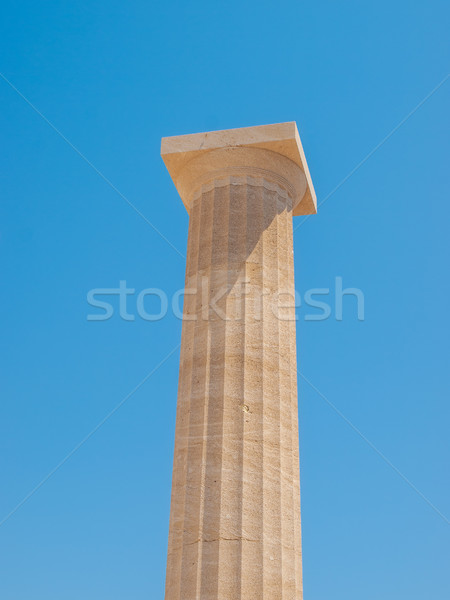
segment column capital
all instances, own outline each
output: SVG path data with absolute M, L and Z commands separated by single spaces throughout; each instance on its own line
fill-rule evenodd
M 315 214 L 317 210 L 316 196 L 295 122 L 285 123 L 162 138 L 161 155 L 188 212 L 195 191 L 202 185 L 212 180 L 235 175 L 246 175 L 272 180 L 284 187 L 292 197 L 294 202 L 293 216 Z

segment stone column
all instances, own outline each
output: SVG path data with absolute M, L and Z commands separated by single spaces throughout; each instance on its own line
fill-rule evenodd
M 286 124 L 163 139 L 162 155 L 190 215 L 184 305 L 166 585 L 165 600 L 302 600 L 302 584 L 298 424 L 292 223 L 292 215 L 315 212 L 314 193 L 294 122 Z

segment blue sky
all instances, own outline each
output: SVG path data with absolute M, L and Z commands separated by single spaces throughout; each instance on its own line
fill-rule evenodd
M 312 288 L 334 288 L 335 277 L 365 293 L 365 319 L 358 321 L 353 297 L 344 299 L 344 320 L 305 321 L 305 306 L 298 308 L 297 342 L 300 373 L 299 394 L 305 600 L 449 599 L 450 528 L 448 338 L 449 173 L 448 154 L 450 82 L 449 73 L 448 3 L 441 1 L 199 2 L 5 2 L 0 23 L 0 174 L 1 322 L 0 490 L 0 595 L 7 600 L 163 599 L 178 368 L 178 350 L 154 370 L 179 344 L 182 323 L 170 313 L 160 321 L 145 321 L 136 312 L 136 295 L 129 298 L 128 310 L 136 320 L 121 320 L 116 297 L 111 319 L 92 323 L 86 295 L 93 288 L 117 288 L 121 279 L 137 292 L 150 287 L 163 289 L 169 297 L 183 285 L 188 217 L 159 155 L 161 136 L 295 120 L 298 124 L 319 202 L 345 181 L 295 233 L 295 284 L 301 294 Z M 178 250 L 180 255 L 144 220 L 148 219 Z M 120 407 L 80 446 L 81 442 L 121 403 Z M 44 480 L 23 505 L 15 508 Z

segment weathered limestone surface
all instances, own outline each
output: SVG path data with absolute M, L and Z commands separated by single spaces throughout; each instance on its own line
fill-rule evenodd
M 265 148 L 232 147 L 226 144 L 190 158 L 175 176 L 176 186 L 184 186 L 185 202 L 190 212 L 183 330 L 180 369 L 165 600 L 302 600 L 302 583 L 299 468 L 292 220 L 293 211 L 312 188 L 301 167 L 285 156 Z

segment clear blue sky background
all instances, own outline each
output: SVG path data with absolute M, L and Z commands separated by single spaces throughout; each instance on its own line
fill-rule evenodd
M 449 70 L 449 3 L 440 1 L 198 2 L 19 2 L 3 1 L 0 24 L 0 71 L 184 255 L 189 220 L 159 156 L 161 136 L 297 120 L 320 202 L 446 77 Z M 296 285 L 301 293 L 312 287 L 334 287 L 334 277 L 365 292 L 365 321 L 358 322 L 352 297 L 345 300 L 343 321 L 304 322 L 304 308 L 299 308 L 298 349 L 300 372 L 445 515 L 444 519 L 386 463 L 314 389 L 299 379 L 304 575 L 305 600 L 445 600 L 449 599 L 450 519 L 448 363 L 449 317 L 449 191 L 448 156 L 450 78 L 295 233 Z M 182 323 L 171 315 L 158 322 L 120 320 L 117 310 L 108 322 L 88 322 L 87 291 L 99 287 L 117 287 L 121 279 L 137 290 L 155 286 L 171 294 L 184 283 L 184 260 L 4 80 L 0 78 L 1 184 L 1 295 L 0 520 L 4 519 L 179 343 Z M 0 527 L 0 596 L 6 600 L 163 599 L 178 368 L 178 350 Z M 135 300 L 130 299 L 129 312 L 136 314 Z

